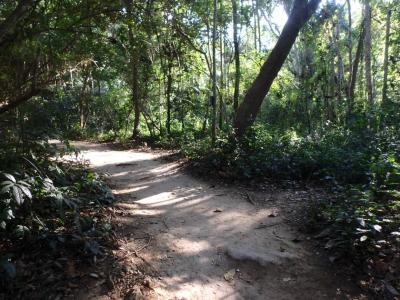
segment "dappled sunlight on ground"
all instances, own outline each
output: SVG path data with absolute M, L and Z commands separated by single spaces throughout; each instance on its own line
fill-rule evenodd
M 123 201 L 117 205 L 129 212 L 129 216 L 120 217 L 119 221 L 132 236 L 125 247 L 135 248 L 135 235 L 141 232 L 149 237 L 149 246 L 139 254 L 160 274 L 155 286 L 155 291 L 160 299 L 332 299 L 336 297 L 338 282 L 329 271 L 321 265 L 303 245 L 292 242 L 298 234 L 284 223 L 282 216 L 275 216 L 278 208 L 273 205 L 266 208 L 258 207 L 249 203 L 236 191 L 228 187 L 210 185 L 193 178 L 181 172 L 177 163 L 161 161 L 159 154 L 130 151 L 110 151 L 104 146 L 91 147 L 86 144 L 84 154 L 96 170 L 108 174 L 115 193 Z M 225 274 L 233 271 L 233 277 L 226 278 Z

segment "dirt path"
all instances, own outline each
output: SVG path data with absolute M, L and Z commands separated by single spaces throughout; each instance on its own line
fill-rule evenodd
M 278 213 L 276 217 L 277 207 L 261 208 L 249 203 L 235 188 L 211 185 L 183 173 L 177 163 L 160 160 L 160 154 L 131 151 L 114 151 L 102 145 L 82 143 L 76 145 L 83 150 L 83 154 L 97 171 L 108 173 L 115 192 L 122 201 L 119 205 L 130 214 L 117 220 L 129 228 L 126 233 L 127 247 L 137 248 L 135 236 L 139 230 L 147 237 L 145 247 L 140 252 L 142 257 L 153 266 L 159 275 L 152 284 L 157 299 L 347 299 L 346 295 L 349 291 L 347 284 L 343 284 L 344 280 L 336 277 L 326 264 L 322 262 L 311 249 L 298 240 L 298 233 L 283 222 L 282 213 Z

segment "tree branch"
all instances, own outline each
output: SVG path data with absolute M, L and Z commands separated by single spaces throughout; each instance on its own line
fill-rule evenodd
M 33 97 L 39 94 L 43 90 L 39 88 L 31 88 L 30 90 L 23 94 L 16 97 L 16 98 L 9 100 L 2 104 L 0 104 L 0 114 L 4 113 L 14 108 L 27 101 Z

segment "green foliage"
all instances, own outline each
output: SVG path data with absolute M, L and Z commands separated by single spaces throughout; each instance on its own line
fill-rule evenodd
M 114 199 L 112 192 L 99 175 L 87 169 L 84 165 L 75 163 L 66 163 L 57 159 L 54 155 L 54 148 L 46 142 L 41 142 L 38 148 L 31 148 L 29 154 L 12 155 L 14 160 L 12 164 L 2 166 L 7 167 L 7 172 L 1 171 L 0 175 L 2 179 L 0 183 L 1 188 L 0 197 L 0 217 L 1 237 L 22 238 L 27 235 L 34 236 L 44 232 L 51 232 L 79 212 L 79 208 L 88 205 L 99 205 L 110 204 Z M 9 160 L 11 155 L 2 157 L 2 161 Z M 69 152 L 74 151 L 71 147 Z M 13 170 L 18 170 L 9 174 Z
M 284 133 L 276 132 L 269 132 L 265 126 L 258 125 L 253 127 L 244 140 L 236 141 L 227 138 L 220 140 L 216 148 L 206 158 L 216 169 L 226 172 L 237 178 L 271 177 L 285 179 L 326 180 L 349 183 L 364 183 L 368 181 L 369 164 L 371 159 L 370 141 L 364 137 L 355 135 L 350 131 L 337 128 L 325 128 L 319 133 L 303 137 L 299 136 L 295 131 L 288 131 Z M 197 142 L 190 151 L 185 151 L 193 158 L 201 157 L 207 150 L 197 146 L 202 144 Z

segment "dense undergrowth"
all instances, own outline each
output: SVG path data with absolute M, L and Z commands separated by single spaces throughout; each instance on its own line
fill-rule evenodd
M 110 189 L 99 175 L 89 170 L 86 162 L 77 158 L 80 153 L 66 142 L 66 147 L 50 144 L 44 139 L 25 140 L 15 139 L 9 136 L 6 143 L 1 143 L 0 154 L 0 282 L 1 289 L 0 298 L 31 296 L 37 285 L 51 287 L 64 272 L 53 272 L 51 268 L 65 268 L 61 265 L 71 263 L 70 257 L 90 263 L 102 256 L 102 244 L 111 232 L 111 223 L 102 217 L 105 206 L 112 203 L 114 197 Z M 60 158 L 67 153 L 71 159 L 67 161 Z M 46 293 L 46 289 L 36 291 L 37 294 Z M 43 298 L 50 296 L 43 294 Z

